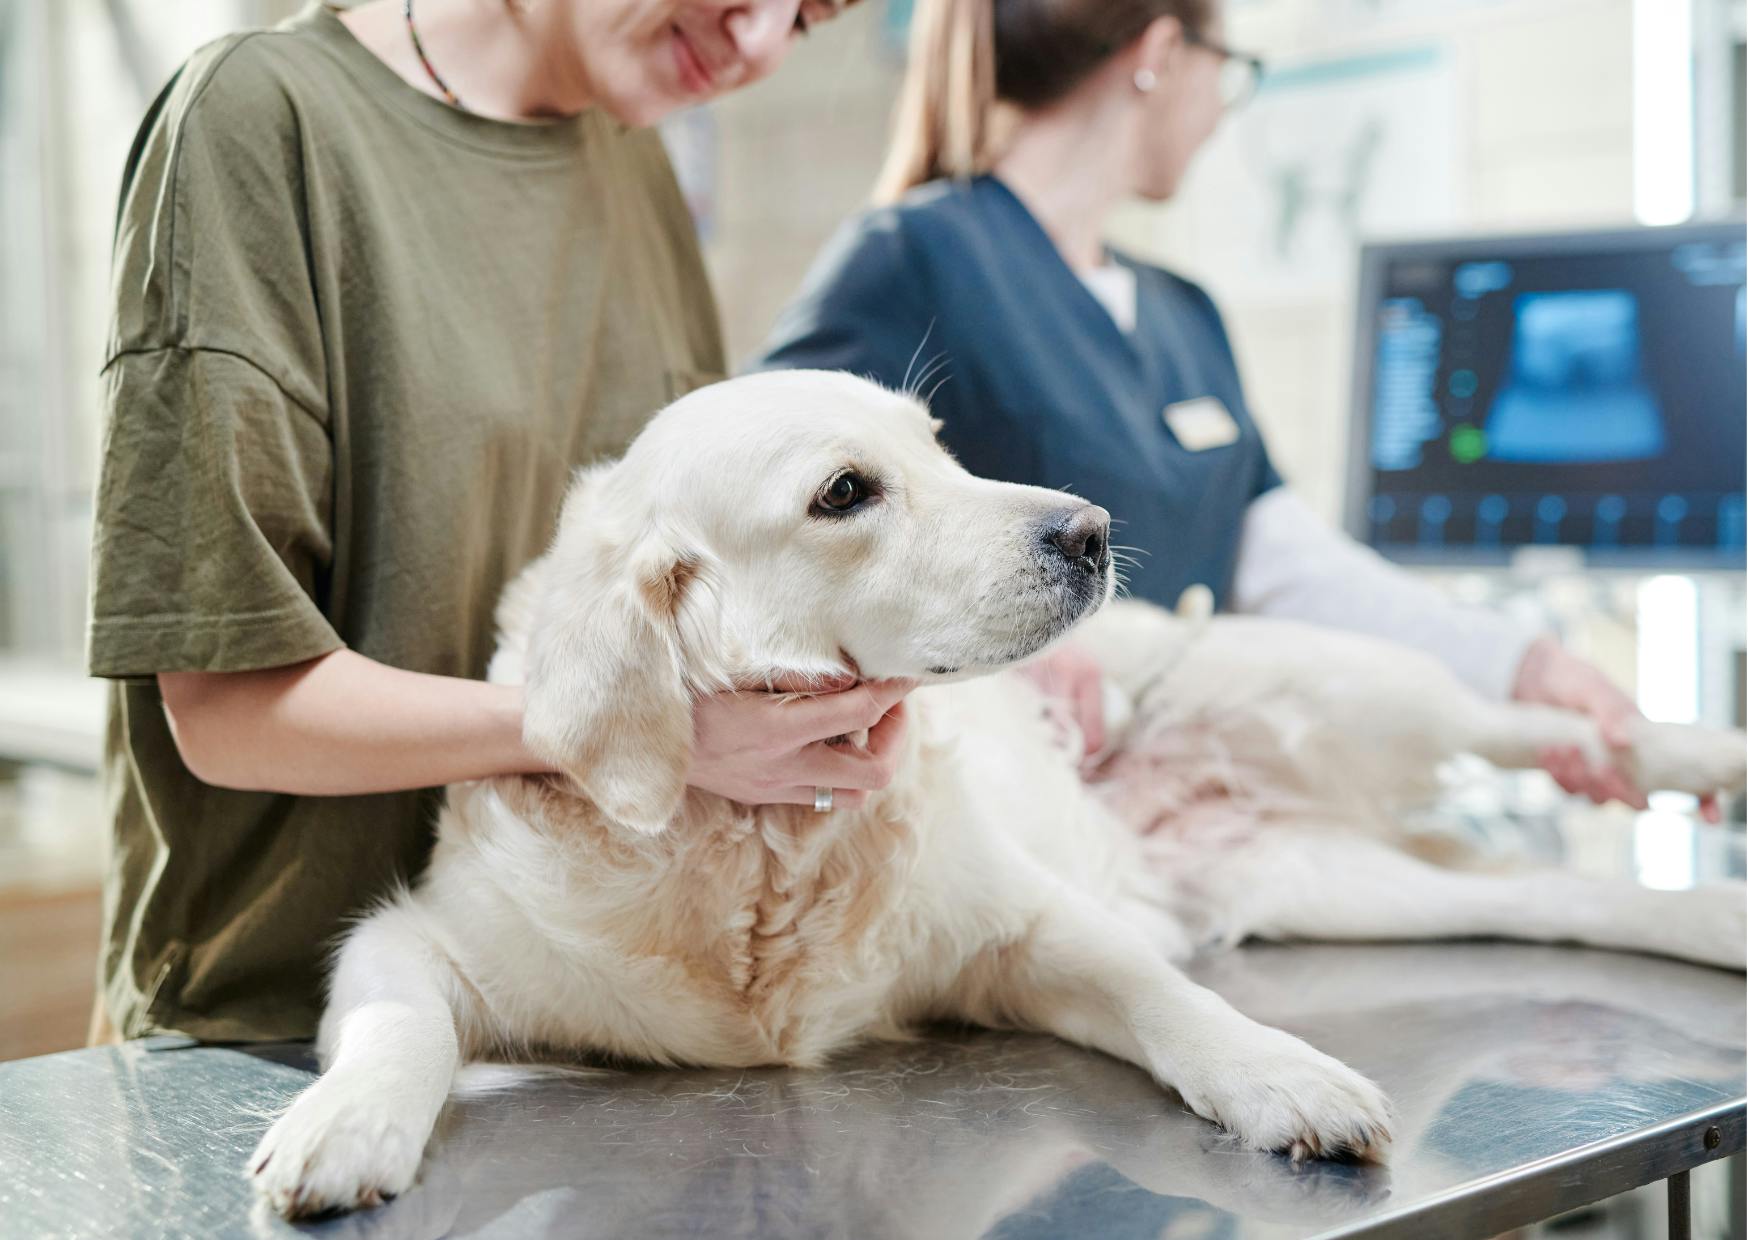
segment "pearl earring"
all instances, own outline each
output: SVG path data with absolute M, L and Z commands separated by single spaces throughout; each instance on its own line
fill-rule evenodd
M 1136 70 L 1133 76 L 1134 87 L 1141 93 L 1149 93 L 1154 90 L 1158 82 L 1157 74 L 1149 68 L 1141 68 Z

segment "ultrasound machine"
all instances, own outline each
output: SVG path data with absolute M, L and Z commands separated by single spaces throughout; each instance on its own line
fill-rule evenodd
M 1367 247 L 1362 262 L 1355 450 L 1349 487 L 1349 522 L 1352 533 L 1394 560 L 1437 564 L 1504 564 L 1522 547 L 1571 547 L 1593 566 L 1742 570 L 1744 565 L 1745 325 L 1744 228 L 1738 223 L 1540 237 L 1495 238 Z
M 1537 577 L 1582 567 L 1591 583 L 1619 582 L 1626 573 L 1678 584 L 1697 598 L 1693 633 L 1675 635 L 1704 653 L 1693 675 L 1705 683 L 1700 714 L 1717 723 L 1742 722 L 1745 430 L 1748 426 L 1744 223 L 1739 221 L 1542 236 L 1479 237 L 1366 246 L 1361 259 L 1346 520 L 1353 536 L 1400 563 L 1489 575 L 1495 596 L 1535 589 Z M 1641 669 L 1648 634 L 1640 616 Z

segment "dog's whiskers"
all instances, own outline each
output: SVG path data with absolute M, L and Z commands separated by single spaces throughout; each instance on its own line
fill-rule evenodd
M 930 322 L 907 364 L 903 380 L 900 385 L 900 392 L 908 395 L 915 395 L 910 385 L 910 379 L 912 371 L 932 332 L 935 320 L 931 318 Z
M 948 367 L 950 363 L 946 353 L 935 355 L 915 377 L 907 387 L 906 394 L 926 404 L 926 398 L 922 394 L 922 387 Z
M 943 373 L 938 382 L 931 388 L 926 397 L 922 397 L 922 403 L 926 406 L 931 406 L 934 398 L 938 392 L 953 376 L 949 373 Z M 946 371 L 946 363 L 942 363 L 942 370 Z

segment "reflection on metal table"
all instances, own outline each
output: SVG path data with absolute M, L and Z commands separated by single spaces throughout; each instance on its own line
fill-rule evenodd
M 1256 946 L 1201 962 L 1192 972 L 1250 1015 L 1296 1032 L 1383 1084 L 1397 1107 L 1396 1145 L 1387 1167 L 1305 1163 L 1239 1151 L 1136 1068 L 1038 1036 L 949 1030 L 912 1043 L 869 1047 L 827 1071 L 618 1071 L 535 1082 L 450 1104 L 415 1188 L 388 1207 L 296 1228 L 262 1212 L 241 1170 L 268 1117 L 310 1079 L 307 1047 L 234 1048 L 142 1044 L 78 1051 L 0 1066 L 0 1236 L 381 1236 L 1118 1237 L 1483 1236 L 1628 1190 L 1744 1148 L 1744 989 L 1740 975 L 1648 958 L 1551 947 L 1466 943 L 1429 946 Z

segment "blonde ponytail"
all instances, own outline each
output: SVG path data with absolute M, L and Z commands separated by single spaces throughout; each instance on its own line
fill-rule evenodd
M 873 196 L 877 203 L 891 203 L 916 186 L 937 178 L 972 176 L 987 169 L 995 94 L 994 0 L 931 0 L 917 4 L 912 21 L 908 67 L 895 112 L 893 132 Z
M 987 171 L 999 156 L 1002 125 L 1018 110 L 1040 108 L 1060 99 L 1115 54 L 1131 44 L 1158 17 L 1176 17 L 1190 32 L 1206 34 L 1215 0 L 916 0 L 910 37 L 909 62 L 897 104 L 887 154 L 874 191 L 875 203 L 891 203 L 919 184 L 945 177 L 968 177 Z

